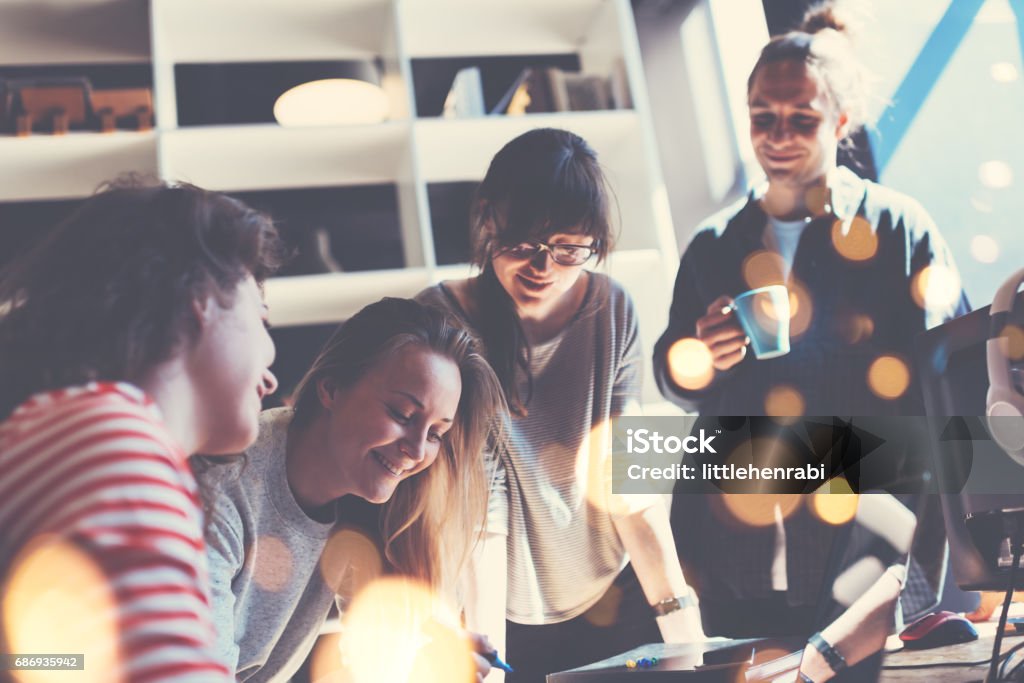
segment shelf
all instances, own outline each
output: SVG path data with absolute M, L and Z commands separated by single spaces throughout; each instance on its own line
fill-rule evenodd
M 352 273 L 344 273 L 276 278 L 267 281 L 265 288 L 271 323 L 276 326 L 306 325 L 341 321 L 349 317 L 364 306 L 385 296 L 412 297 L 431 283 L 428 271 L 422 268 Z
M 605 0 L 517 0 L 513 2 L 498 2 L 486 0 L 469 3 L 458 0 L 413 0 L 402 3 L 400 17 L 407 54 L 412 58 L 472 55 L 505 55 L 575 53 L 592 38 L 590 30 L 609 3 Z
M 0 65 L 24 65 L 126 63 L 150 62 L 149 12 L 146 3 L 131 0 L 1 0 L 0 5 Z
M 317 128 L 284 128 L 274 124 L 240 126 L 196 127 L 166 131 L 161 134 L 160 145 L 162 175 L 217 190 L 260 189 L 392 183 L 404 176 L 402 169 L 408 158 L 409 125 L 403 121 L 376 125 Z
M 290 0 L 286 2 L 262 0 L 153 0 L 155 57 L 159 60 L 182 63 L 193 62 L 273 61 L 366 58 L 382 54 L 385 46 L 393 43 L 394 21 L 391 3 L 385 0 Z
M 497 101 L 525 66 L 550 66 L 608 76 L 625 65 L 632 78 L 641 74 L 628 0 L 147 0 L 0 0 L 0 64 L 11 74 L 80 73 L 100 82 L 134 68 L 129 84 L 153 86 L 156 132 L 76 133 L 64 136 L 0 137 L 0 203 L 82 198 L 106 181 L 130 171 L 233 193 L 270 210 L 294 241 L 316 257 L 330 240 L 330 257 L 295 267 L 292 273 L 321 273 L 341 265 L 345 272 L 274 278 L 266 285 L 273 323 L 285 327 L 335 323 L 383 296 L 412 296 L 436 281 L 470 276 L 468 265 L 436 265 L 466 259 L 461 223 L 463 206 L 494 155 L 507 141 L 535 127 L 558 127 L 577 132 L 595 148 L 614 191 L 621 232 L 607 271 L 625 283 L 640 307 L 645 343 L 653 343 L 667 313 L 677 253 L 670 231 L 664 229 L 664 188 L 653 159 L 642 87 L 636 109 L 485 117 L 474 119 L 410 118 L 413 111 L 438 112 L 457 69 L 470 65 L 482 68 L 486 99 Z M 180 116 L 178 102 L 217 109 L 217 99 L 188 88 L 185 65 L 218 68 L 231 80 L 244 63 L 257 63 L 255 81 L 267 85 L 267 64 L 371 59 L 382 66 L 382 84 L 392 105 L 392 119 L 379 125 L 287 129 L 271 123 L 211 125 L 207 122 L 241 118 Z M 402 263 L 405 269 L 356 271 L 357 267 L 392 268 Z M 232 103 L 253 110 L 236 96 Z
M 27 137 L 0 136 L 0 159 L 5 170 L 5 181 L 0 184 L 0 201 L 28 200 L 85 197 L 93 193 L 101 183 L 129 172 L 153 176 L 157 171 L 156 134 L 152 132 L 135 132 L 119 131 L 109 134 L 85 132 L 56 136 L 39 134 Z
M 420 119 L 414 123 L 417 151 L 421 172 L 427 182 L 444 182 L 482 179 L 493 155 L 508 141 L 533 128 L 553 127 L 571 130 L 589 142 L 601 157 L 620 156 L 631 148 L 640 146 L 638 118 L 632 109 L 594 112 L 565 112 L 516 116 L 493 116 L 457 119 Z

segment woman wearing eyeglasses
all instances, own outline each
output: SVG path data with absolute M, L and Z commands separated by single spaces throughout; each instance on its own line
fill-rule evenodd
M 511 412 L 499 480 L 502 490 L 488 518 L 488 539 L 476 570 L 488 583 L 480 601 L 507 608 L 507 660 L 516 670 L 512 682 L 543 681 L 545 674 L 578 666 L 604 655 L 658 640 L 683 641 L 702 637 L 698 615 L 678 563 L 665 509 L 658 499 L 613 496 L 606 475 L 609 419 L 639 408 L 642 362 L 636 315 L 628 294 L 611 278 L 581 268 L 595 256 L 602 261 L 611 248 L 607 185 L 594 152 L 583 139 L 567 131 L 539 128 L 519 136 L 498 152 L 477 192 L 470 224 L 477 277 L 437 285 L 420 294 L 423 299 L 449 308 L 471 325 L 483 340 L 489 360 L 503 386 Z M 507 568 L 507 599 L 494 593 L 495 573 Z M 493 622 L 470 625 L 498 642 L 501 628 Z M 487 621 L 487 605 L 480 607 L 476 618 Z

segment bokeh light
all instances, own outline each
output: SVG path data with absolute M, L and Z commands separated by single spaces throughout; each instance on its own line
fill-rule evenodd
M 629 496 L 613 496 L 611 490 L 611 460 L 609 451 L 611 437 L 608 422 L 602 422 L 593 426 L 588 437 L 582 440 L 575 461 L 575 477 L 579 491 L 582 491 L 589 504 L 598 510 L 606 512 L 618 512 L 610 508 L 615 502 L 628 503 Z M 567 454 L 561 444 L 555 443 L 542 448 L 537 462 L 552 462 L 563 461 Z M 552 506 L 553 514 L 563 513 L 565 517 L 558 522 L 568 525 L 571 517 L 571 512 L 567 506 Z
M 840 255 L 850 261 L 858 262 L 870 260 L 877 254 L 878 246 L 878 238 L 871 225 L 866 219 L 860 216 L 856 216 L 851 221 L 836 220 L 833 224 L 831 231 L 831 237 L 833 246 Z
M 983 193 L 976 193 L 968 200 L 973 208 L 980 213 L 992 213 L 994 209 L 993 204 L 993 200 L 991 196 L 991 192 L 986 191 Z
M 429 683 L 468 683 L 476 679 L 470 642 L 456 625 L 458 621 L 453 613 L 422 583 L 404 577 L 390 576 L 375 580 L 356 595 L 343 617 L 343 633 L 340 643 L 341 660 L 350 673 L 353 683 L 378 683 L 382 681 Z
M 1006 325 L 1000 332 L 998 345 L 1000 349 L 1009 360 L 1014 361 L 1019 361 L 1024 359 L 1024 331 L 1021 327 L 1011 323 Z
M 586 621 L 597 627 L 609 627 L 614 625 L 618 620 L 623 597 L 622 589 L 613 584 L 605 593 L 598 602 L 586 611 L 583 615 Z
M 754 289 L 775 284 L 785 284 L 785 263 L 781 255 L 773 251 L 767 250 L 758 250 L 746 257 L 742 265 L 742 273 L 745 281 L 750 289 Z
M 826 482 L 812 495 L 811 504 L 811 509 L 816 516 L 824 522 L 831 525 L 841 525 L 852 521 L 856 515 L 859 501 L 859 496 L 853 492 L 852 488 L 846 479 L 842 477 L 836 477 Z
M 942 265 L 931 265 L 924 268 L 913 277 L 911 284 L 911 295 L 917 305 L 922 308 L 951 308 L 955 307 L 960 298 L 962 289 L 961 281 L 956 270 Z
M 838 323 L 838 328 L 839 336 L 847 343 L 851 345 L 855 345 L 869 340 L 873 335 L 875 326 L 873 320 L 869 315 L 862 313 L 851 313 L 851 314 L 840 316 Z
M 790 336 L 792 340 L 804 334 L 810 327 L 813 315 L 813 303 L 809 292 L 803 284 L 793 279 L 788 284 L 790 303 Z
M 351 527 L 343 527 L 331 535 L 320 557 L 320 570 L 325 582 L 339 595 L 349 597 L 356 595 L 367 585 L 382 576 L 384 563 L 380 550 L 375 542 L 360 529 Z
M 11 564 L 7 580 L 2 587 L 4 645 L 7 652 L 39 654 L 52 653 L 79 653 L 85 656 L 85 669 L 67 672 L 68 680 L 92 682 L 126 680 L 121 662 L 117 604 L 104 571 L 91 557 L 73 544 L 53 535 L 36 538 L 22 550 Z M 54 671 L 17 671 L 17 681 L 29 683 L 54 680 Z
M 810 212 L 814 215 L 830 212 L 832 207 L 829 203 L 830 195 L 830 191 L 828 187 L 824 185 L 816 185 L 808 190 L 805 194 L 805 205 Z
M 910 382 L 910 370 L 904 361 L 894 356 L 884 354 L 872 362 L 868 370 L 868 385 L 872 392 L 881 398 L 891 400 L 899 398 L 906 392 Z
M 309 680 L 313 683 L 350 683 L 352 679 L 350 674 L 342 663 L 341 652 L 341 633 L 328 633 L 319 637 L 309 657 Z
M 291 551 L 286 543 L 277 537 L 268 535 L 259 537 L 255 541 L 259 552 L 266 561 L 262 561 L 256 564 L 253 579 L 255 584 L 265 591 L 272 592 L 281 592 L 292 580 L 293 558 Z
M 991 235 L 975 235 L 972 239 L 970 245 L 970 251 L 973 258 L 980 263 L 989 264 L 993 263 L 999 258 L 1000 248 L 996 240 Z
M 785 518 L 792 514 L 800 505 L 800 496 L 795 494 L 766 494 L 727 493 L 721 495 L 726 509 L 735 520 L 746 526 L 759 527 L 774 525 L 776 517 L 775 507 L 779 507 L 782 517 Z
M 1016 81 L 1019 75 L 1016 66 L 1010 62 L 995 62 L 990 67 L 990 74 L 993 80 L 1000 83 L 1010 83 Z
M 714 374 L 713 359 L 710 349 L 701 341 L 695 338 L 684 338 L 677 341 L 670 347 L 667 357 L 668 370 L 673 381 L 683 389 L 692 390 L 699 390 L 708 386 L 712 381 Z
M 994 189 L 1004 189 L 1010 187 L 1013 183 L 1013 171 L 1011 166 L 1007 162 L 1000 160 L 991 160 L 983 163 L 979 166 L 978 175 L 980 182 L 985 186 Z
M 798 417 L 803 415 L 805 411 L 805 402 L 801 393 L 796 388 L 786 385 L 780 385 L 772 388 L 768 393 L 765 400 L 765 415 L 776 417 Z

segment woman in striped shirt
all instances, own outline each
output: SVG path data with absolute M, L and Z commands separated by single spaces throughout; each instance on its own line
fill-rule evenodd
M 84 681 L 229 681 L 233 676 L 214 656 L 201 516 L 187 457 L 194 453 L 239 453 L 255 439 L 261 398 L 277 386 L 268 368 L 274 356 L 259 284 L 278 265 L 279 243 L 270 220 L 237 201 L 187 185 L 110 187 L 94 196 L 0 276 L 0 408 L 0 576 L 3 582 L 0 652 L 78 654 L 67 663 L 84 669 Z

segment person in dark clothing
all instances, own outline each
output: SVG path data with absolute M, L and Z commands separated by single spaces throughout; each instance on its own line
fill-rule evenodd
M 741 201 L 710 218 L 694 235 L 681 259 L 667 328 L 654 349 L 654 369 L 662 394 L 686 410 L 706 416 L 923 415 L 923 398 L 910 361 L 916 334 L 970 310 L 951 253 L 926 211 L 915 200 L 837 167 L 838 147 L 864 122 L 864 78 L 843 25 L 828 4 L 810 10 L 800 29 L 773 38 L 763 49 L 748 81 L 751 143 L 768 181 Z M 707 635 L 794 635 L 809 638 L 800 673 L 818 683 L 881 650 L 906 579 L 903 563 L 915 525 L 913 513 L 891 495 L 864 496 L 841 524 L 823 518 L 813 502 L 818 494 L 783 496 L 768 501 L 751 496 L 675 495 L 671 520 L 685 572 L 698 591 Z M 790 354 L 761 361 L 748 352 L 748 340 L 730 304 L 742 292 L 773 284 L 786 285 L 790 299 Z M 870 538 L 899 526 L 896 543 L 875 555 L 870 567 L 858 565 L 856 591 L 837 579 L 876 545 Z M 812 439 L 798 423 L 781 439 L 795 445 Z M 835 599 L 846 611 L 823 618 L 823 603 Z M 759 519 L 745 518 L 736 507 L 757 511 Z

